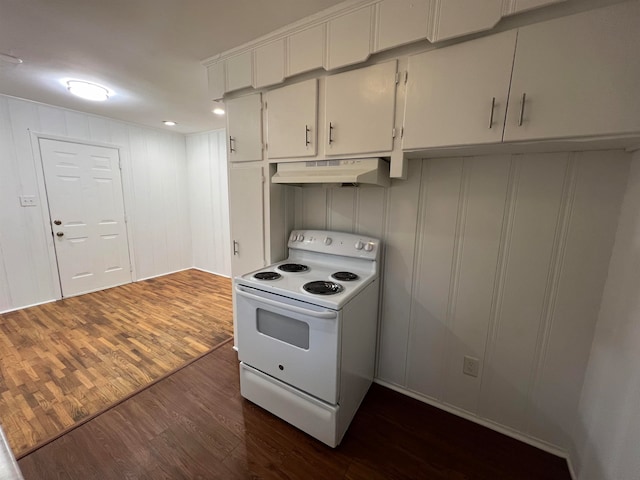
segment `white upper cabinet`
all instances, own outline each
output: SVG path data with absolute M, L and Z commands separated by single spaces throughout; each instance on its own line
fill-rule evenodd
M 324 63 L 326 39 L 326 26 L 321 24 L 296 33 L 288 37 L 288 67 L 287 76 L 291 76 L 323 67 Z
M 396 60 L 326 77 L 325 129 L 325 155 L 332 155 L 391 151 L 393 147 L 397 63 Z
M 228 92 L 252 86 L 253 66 L 252 51 L 249 51 L 229 58 L 225 61 L 226 67 L 226 84 L 225 91 Z
M 403 150 L 472 144 L 495 143 L 501 142 L 509 90 L 509 82 L 516 43 L 516 31 L 512 30 L 495 35 L 441 49 L 434 50 L 409 57 L 408 76 L 404 123 Z
M 262 109 L 261 94 L 253 94 L 225 101 L 228 131 L 228 158 L 230 162 L 239 162 L 258 161 L 262 160 Z
M 371 39 L 372 17 L 373 7 L 369 6 L 336 18 L 329 21 L 327 25 L 327 40 L 328 50 L 327 69 L 330 70 L 364 61 L 368 58 L 371 52 Z
M 207 67 L 209 99 L 214 100 L 218 100 L 222 99 L 225 92 L 225 79 L 224 62 L 218 62 Z
M 285 40 L 281 39 L 256 48 L 254 53 L 255 67 L 255 78 L 254 87 L 259 88 L 280 83 L 284 81 L 285 75 Z
M 429 10 L 430 0 L 384 0 L 378 4 L 377 31 L 375 50 L 377 52 L 426 38 L 428 31 Z
M 640 132 L 640 95 L 637 90 L 640 83 L 640 2 L 626 2 L 607 7 L 524 27 L 519 30 L 504 141 L 547 139 L 631 133 Z
M 431 42 L 435 42 L 490 29 L 498 23 L 502 15 L 503 0 L 434 0 L 434 12 L 431 22 L 431 27 L 428 38 Z
M 267 92 L 265 97 L 267 125 L 267 154 L 270 159 L 315 156 L 317 152 L 317 117 L 318 95 L 318 79 L 313 79 Z
M 346 2 L 338 8 L 329 9 L 325 15 L 316 15 L 266 36 L 225 53 L 220 54 L 204 63 L 208 68 L 210 97 L 218 100 L 224 93 L 248 87 L 260 88 L 281 83 L 286 78 L 317 69 L 333 70 L 366 61 L 371 54 L 426 39 L 436 42 L 492 29 L 503 17 L 567 0 L 365 0 L 356 2 Z M 239 49 L 246 50 L 238 55 Z

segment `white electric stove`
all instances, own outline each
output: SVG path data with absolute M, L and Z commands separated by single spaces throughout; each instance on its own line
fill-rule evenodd
M 235 278 L 235 308 L 237 327 L 236 343 L 240 361 L 241 395 L 332 447 L 339 444 L 371 383 L 374 369 L 378 306 L 378 264 L 380 245 L 379 239 L 339 232 L 312 230 L 298 230 L 291 233 L 288 244 L 290 254 L 286 260 Z

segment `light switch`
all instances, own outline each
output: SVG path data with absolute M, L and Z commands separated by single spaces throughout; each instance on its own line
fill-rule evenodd
M 21 206 L 25 207 L 36 206 L 37 204 L 35 195 L 22 195 L 21 194 L 20 199 Z

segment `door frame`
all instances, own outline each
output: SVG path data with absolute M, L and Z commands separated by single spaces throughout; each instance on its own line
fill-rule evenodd
M 121 166 L 121 178 L 125 219 L 125 227 L 127 238 L 132 282 L 137 281 L 136 265 L 134 253 L 133 218 L 129 211 L 128 206 L 134 204 L 131 168 L 127 148 L 121 145 L 39 132 L 29 130 L 31 141 L 31 146 L 34 163 L 34 169 L 36 173 L 39 202 L 43 221 L 42 225 L 47 243 L 47 252 L 49 261 L 50 275 L 55 294 L 55 300 L 63 299 L 58 265 L 51 225 L 52 221 L 47 194 L 42 155 L 39 140 L 43 139 L 115 149 L 118 153 Z

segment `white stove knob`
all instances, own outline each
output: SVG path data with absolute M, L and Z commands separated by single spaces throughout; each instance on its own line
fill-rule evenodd
M 291 237 L 291 241 L 294 242 L 297 240 L 298 236 L 297 234 L 292 234 Z
M 371 252 L 374 248 L 374 244 L 372 242 L 368 242 L 364 247 L 364 250 L 368 252 Z
M 325 237 L 324 240 L 324 244 L 328 246 L 329 244 L 330 246 L 332 242 L 332 238 L 329 237 Z
M 301 242 L 303 241 L 305 237 L 303 236 L 305 235 L 300 234 L 298 237 L 298 241 Z
M 354 245 L 357 250 L 362 250 L 364 246 L 364 243 L 361 241 L 357 241 Z

